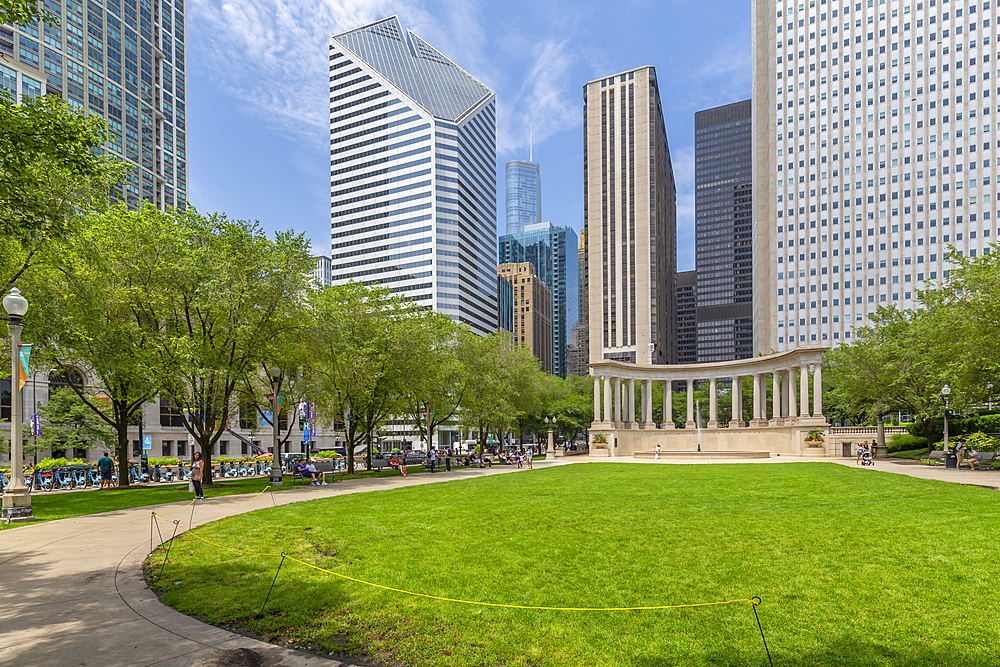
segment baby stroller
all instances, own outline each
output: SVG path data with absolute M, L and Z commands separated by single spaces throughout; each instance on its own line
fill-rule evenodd
M 861 466 L 874 466 L 875 460 L 870 451 L 865 451 L 862 456 Z

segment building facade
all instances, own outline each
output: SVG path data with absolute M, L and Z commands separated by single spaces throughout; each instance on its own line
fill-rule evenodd
M 513 314 L 514 310 L 513 301 L 513 287 L 510 279 L 498 273 L 497 278 L 498 307 L 497 314 L 497 331 L 501 333 L 513 334 L 514 330 L 513 323 Z
M 785 350 L 808 344 L 834 345 L 852 340 L 854 328 L 866 325 L 877 306 L 915 307 L 917 292 L 948 275 L 950 249 L 969 257 L 985 252 L 996 237 L 997 117 L 996 4 L 988 2 L 830 2 L 786 3 L 773 0 L 753 1 L 754 195 L 754 333 L 756 351 Z
M 542 223 L 541 204 L 541 186 L 540 165 L 530 161 L 510 161 L 505 166 L 505 193 L 506 235 L 523 233 L 527 226 Z
M 59 17 L 60 25 L 0 25 L 0 54 L 29 68 L 35 73 L 22 74 L 21 96 L 34 97 L 43 94 L 39 83 L 44 80 L 44 93 L 62 98 L 71 106 L 103 117 L 108 122 L 108 141 L 101 151 L 123 160 L 132 167 L 126 176 L 122 198 L 131 209 L 147 202 L 162 210 L 169 207 L 186 208 L 187 189 L 185 11 L 184 0 L 106 0 L 102 3 L 48 0 L 44 7 Z M 0 89 L 8 89 L 11 66 L 0 62 Z
M 675 283 L 677 316 L 677 364 L 690 364 L 699 362 L 699 330 L 697 297 L 698 291 L 697 270 L 676 273 Z
M 702 363 L 746 358 L 752 355 L 752 101 L 747 100 L 695 113 L 695 207 L 697 294 L 697 360 Z
M 409 30 L 404 33 L 396 17 L 391 17 L 331 38 L 329 48 L 330 73 L 332 284 L 354 281 L 379 284 L 467 325 L 481 336 L 495 330 L 497 309 L 495 241 L 497 235 L 495 177 L 496 146 L 495 94 Z
M 528 262 L 500 264 L 497 269 L 498 275 L 508 280 L 512 284 L 513 302 L 512 324 L 515 341 L 528 347 L 532 354 L 539 360 L 542 372 L 552 373 L 552 308 L 551 291 L 536 273 L 532 264 Z
M 587 237 L 588 261 L 589 363 L 605 360 L 645 363 L 651 358 L 656 365 L 676 362 L 676 317 L 674 283 L 676 264 L 676 193 L 655 69 L 648 66 L 588 82 L 584 87 L 584 233 Z
M 332 269 L 331 258 L 323 256 L 314 256 L 315 264 L 313 275 L 313 284 L 316 286 L 329 286 L 333 283 L 331 277 Z
M 554 226 L 548 222 L 537 224 L 527 225 L 522 233 L 505 235 L 499 239 L 499 264 L 529 262 L 534 266 L 536 273 L 550 289 L 552 302 L 552 353 L 553 373 L 564 378 L 568 372 L 568 348 L 571 343 L 572 329 L 578 318 L 578 307 L 579 291 L 575 249 L 577 248 L 577 233 L 569 226 Z

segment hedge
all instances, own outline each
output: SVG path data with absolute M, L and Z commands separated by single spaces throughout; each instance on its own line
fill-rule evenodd
M 917 450 L 926 448 L 927 444 L 927 439 L 923 437 L 906 434 L 895 434 L 887 445 L 888 452 L 893 453 L 903 451 Z

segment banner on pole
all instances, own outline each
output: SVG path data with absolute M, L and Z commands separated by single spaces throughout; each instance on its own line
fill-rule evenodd
M 32 348 L 32 344 L 21 344 L 19 347 L 19 356 L 20 360 L 19 369 L 19 375 L 18 390 L 20 391 L 26 383 L 29 372 L 29 361 Z

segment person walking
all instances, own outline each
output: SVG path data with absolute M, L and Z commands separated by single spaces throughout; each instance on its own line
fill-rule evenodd
M 451 468 L 451 452 L 450 448 L 445 450 L 445 455 L 446 471 L 450 472 Z
M 110 458 L 108 456 L 107 452 L 104 452 L 102 457 L 98 460 L 97 465 L 100 473 L 101 483 L 100 489 L 111 488 L 114 465 L 114 461 Z
M 431 449 L 429 456 L 430 466 L 430 471 L 432 474 L 435 472 L 436 458 L 437 458 L 436 454 L 436 450 Z
M 191 486 L 196 495 L 196 500 L 205 500 L 201 486 L 204 475 L 204 464 L 200 450 L 196 451 L 193 456 L 193 460 L 190 471 Z
M 655 460 L 659 460 L 660 458 L 661 446 L 658 442 L 655 447 Z

